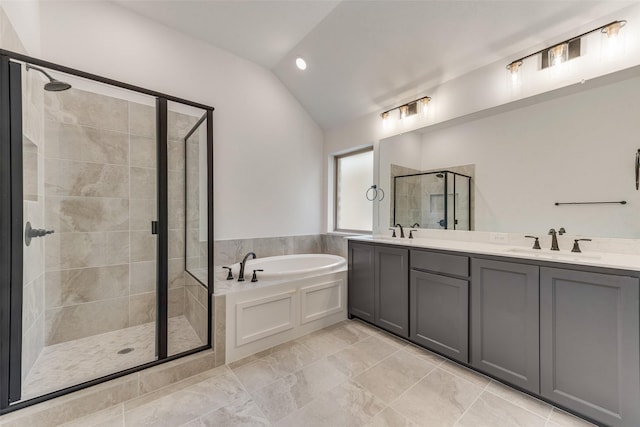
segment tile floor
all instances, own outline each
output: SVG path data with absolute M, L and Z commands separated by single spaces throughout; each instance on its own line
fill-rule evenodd
M 23 383 L 22 398 L 26 399 L 40 395 L 143 364 L 155 360 L 156 324 L 153 322 L 45 347 L 42 351 Z M 169 318 L 169 335 L 168 346 L 169 354 L 175 354 L 204 345 L 184 315 Z M 127 354 L 118 354 L 118 351 L 125 348 L 135 349 Z
M 342 426 L 393 427 L 410 426 L 458 427 L 508 426 L 575 427 L 591 425 L 543 402 L 518 392 L 358 321 L 346 321 L 231 364 L 218 367 L 152 393 L 73 422 L 67 426 L 253 426 L 338 427 Z

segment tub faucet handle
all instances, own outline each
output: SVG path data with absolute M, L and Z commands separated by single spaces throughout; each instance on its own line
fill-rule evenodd
M 539 242 L 539 237 L 528 235 L 527 235 L 523 237 L 530 238 L 535 239 L 532 249 L 541 249 Z
M 255 269 L 257 270 L 253 270 L 253 274 L 252 277 L 251 282 L 257 282 L 258 280 L 256 272 L 262 272 L 265 270 L 261 269 Z
M 224 269 L 228 269 L 228 274 L 226 280 L 233 280 L 234 278 L 232 274 L 232 268 L 227 266 L 223 266 L 222 268 Z

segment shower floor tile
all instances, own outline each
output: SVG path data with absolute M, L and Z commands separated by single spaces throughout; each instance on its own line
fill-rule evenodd
M 155 360 L 156 326 L 155 321 L 137 326 L 49 346 L 43 349 L 23 384 L 22 391 L 22 400 L 28 399 L 150 362 Z M 204 345 L 184 315 L 169 318 L 168 350 L 170 355 L 186 351 Z M 123 354 L 117 353 L 124 349 L 134 349 Z

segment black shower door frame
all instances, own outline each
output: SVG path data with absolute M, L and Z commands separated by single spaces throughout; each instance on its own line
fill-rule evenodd
M 214 241 L 213 218 L 213 107 L 157 92 L 20 54 L 0 49 L 0 415 L 73 392 L 188 355 L 212 348 L 212 300 L 214 275 L 213 266 Z M 20 401 L 21 387 L 22 335 L 23 249 L 23 194 L 22 131 L 22 80 L 20 63 L 27 63 L 151 96 L 156 98 L 157 172 L 157 220 L 150 224 L 150 232 L 157 234 L 157 285 L 156 348 L 157 360 L 109 375 L 98 378 L 27 400 Z M 208 344 L 174 355 L 168 356 L 168 120 L 168 100 L 204 110 L 207 122 L 207 202 L 208 224 Z

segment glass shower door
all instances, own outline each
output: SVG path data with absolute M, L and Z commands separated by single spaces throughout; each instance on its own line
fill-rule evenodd
M 152 221 L 157 221 L 157 151 L 155 98 L 51 70 L 28 69 L 22 64 L 23 153 L 23 228 L 24 232 L 21 379 L 23 400 L 86 382 L 156 360 L 157 236 L 152 233 Z M 69 89 L 53 91 L 45 72 L 72 85 Z

